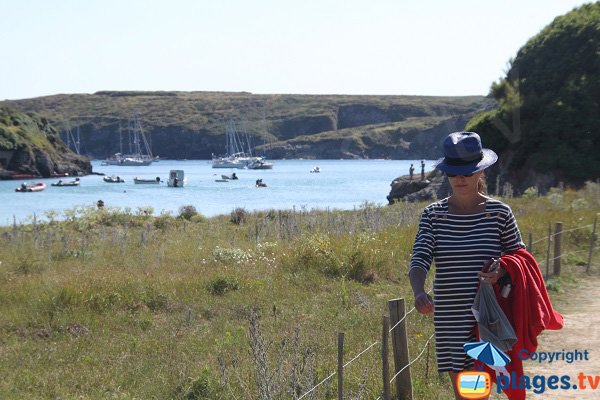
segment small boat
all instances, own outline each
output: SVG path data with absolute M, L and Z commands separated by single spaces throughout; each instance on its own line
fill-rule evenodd
M 256 180 L 255 186 L 258 188 L 263 187 L 267 187 L 267 185 L 265 182 L 264 184 L 262 179 L 257 179 L 259 180 Z
M 125 182 L 124 179 L 123 179 L 118 176 L 113 175 L 111 176 L 104 176 L 103 178 L 104 182 L 111 183 L 121 183 Z
M 238 180 L 238 177 L 235 172 L 231 174 L 233 175 L 221 175 L 221 178 L 224 180 Z
M 20 186 L 14 190 L 17 192 L 39 192 L 44 190 L 47 186 L 45 183 L 39 182 L 38 183 L 28 184 L 24 183 Z
M 160 177 L 156 177 L 155 179 L 144 179 L 136 177 L 133 178 L 135 184 L 159 184 L 163 181 L 160 180 Z
M 254 160 L 247 165 L 247 169 L 272 169 L 273 167 L 273 163 L 269 163 L 263 159 L 259 158 Z
M 310 171 L 310 173 L 320 173 L 320 168 L 317 166 L 313 167 Z
M 170 170 L 169 175 L 168 183 L 168 187 L 184 187 L 185 181 L 184 175 L 184 171 L 182 170 Z
M 61 180 L 60 180 L 57 182 L 51 184 L 51 186 L 61 187 L 65 186 L 79 186 L 80 184 L 80 180 L 81 179 L 77 178 L 75 180 L 68 182 L 64 182 Z

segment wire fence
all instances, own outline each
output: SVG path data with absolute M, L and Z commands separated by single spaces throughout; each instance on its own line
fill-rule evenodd
M 545 241 L 547 241 L 550 237 L 550 241 L 551 239 L 559 234 L 559 233 L 556 233 L 556 232 L 537 240 L 532 242 L 531 245 L 532 245 Z M 575 231 L 592 227 L 595 225 L 593 224 L 583 226 L 579 227 L 561 231 L 560 233 L 564 233 Z
M 547 266 L 549 263 L 559 259 L 583 253 L 587 253 L 591 255 L 594 248 L 596 239 L 595 234 L 596 220 L 594 224 L 590 224 L 556 232 L 542 238 L 530 244 L 535 244 L 544 241 L 551 241 L 556 237 L 566 233 L 586 229 L 593 228 L 592 237 L 589 249 L 584 249 L 571 251 L 561 254 L 558 248 L 559 254 L 548 259 L 544 262 L 540 262 L 539 266 Z M 421 349 L 419 353 L 414 359 L 398 369 L 389 381 L 392 385 L 402 373 L 409 368 L 422 357 L 436 333 L 432 333 L 429 337 Z M 381 341 L 375 341 L 361 351 L 349 361 L 342 365 L 342 369 L 347 367 L 355 361 L 365 354 Z M 297 400 L 301 400 L 337 374 L 335 370 L 310 389 L 300 396 Z M 413 307 L 408 311 L 387 331 L 391 333 L 406 320 L 406 318 L 414 312 L 417 308 Z M 379 400 L 383 397 L 379 396 L 376 400 Z M 426 293 L 430 294 L 432 290 L 430 290 Z

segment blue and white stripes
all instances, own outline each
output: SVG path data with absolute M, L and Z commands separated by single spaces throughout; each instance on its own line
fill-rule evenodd
M 448 199 L 444 199 L 426 207 L 421 218 L 411 260 L 411 268 L 419 268 L 428 272 L 433 260 L 435 264 L 434 295 L 434 319 L 436 342 L 436 351 L 439 371 L 460 371 L 472 366 L 472 361 L 463 350 L 464 343 L 473 340 L 473 330 L 475 322 L 471 309 L 478 285 L 477 274 L 488 259 L 525 247 L 512 212 L 509 206 L 497 200 L 488 198 L 484 212 L 474 214 L 462 215 L 448 213 Z

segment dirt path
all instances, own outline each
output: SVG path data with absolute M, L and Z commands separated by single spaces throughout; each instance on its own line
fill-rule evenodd
M 543 375 L 547 377 L 551 375 L 569 375 L 571 384 L 579 384 L 577 377 L 580 372 L 589 375 L 600 376 L 600 277 L 591 277 L 577 282 L 577 286 L 567 289 L 555 306 L 565 319 L 565 325 L 563 329 L 558 331 L 545 331 L 539 338 L 539 344 L 538 351 L 555 352 L 568 352 L 576 350 L 589 350 L 589 361 L 575 361 L 569 364 L 565 361 L 541 362 L 528 360 L 524 363 L 526 376 Z M 528 391 L 527 399 L 600 399 L 600 384 L 596 390 L 589 390 L 589 383 L 586 383 L 588 390 L 547 390 L 539 395 Z

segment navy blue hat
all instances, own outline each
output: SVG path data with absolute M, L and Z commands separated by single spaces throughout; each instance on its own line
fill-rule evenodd
M 495 152 L 490 149 L 482 148 L 480 136 L 476 133 L 472 132 L 455 132 L 448 135 L 443 142 L 444 154 L 444 158 L 438 160 L 436 168 L 446 173 L 457 175 L 462 175 L 471 174 L 482 170 L 494 164 L 498 158 Z

